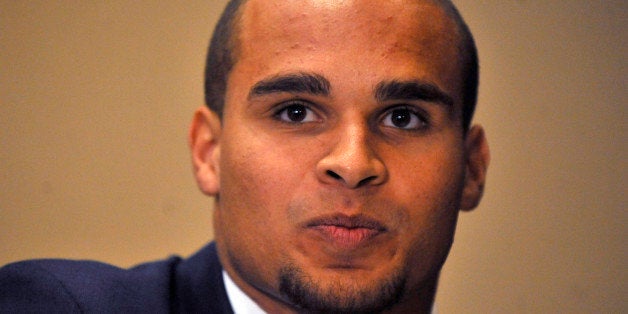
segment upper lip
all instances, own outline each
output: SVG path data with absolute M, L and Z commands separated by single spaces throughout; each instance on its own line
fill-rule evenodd
M 369 217 L 362 214 L 354 215 L 350 216 L 342 214 L 331 215 L 318 217 L 310 220 L 306 223 L 306 227 L 329 226 L 335 226 L 350 229 L 364 228 L 376 230 L 382 232 L 386 231 L 387 228 L 380 222 L 375 219 Z

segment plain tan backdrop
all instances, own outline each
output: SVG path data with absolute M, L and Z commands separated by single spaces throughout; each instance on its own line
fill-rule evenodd
M 212 238 L 211 201 L 198 191 L 192 178 L 185 134 L 194 109 L 203 103 L 202 79 L 206 46 L 212 29 L 225 1 L 0 1 L 0 264 L 25 258 L 52 257 L 95 259 L 125 266 L 174 254 L 189 255 Z M 476 121 L 486 126 L 493 155 L 484 202 L 476 211 L 462 214 L 454 247 L 443 271 L 437 302 L 440 313 L 593 313 L 628 311 L 627 291 L 626 136 L 626 77 L 628 2 L 624 1 L 455 0 L 477 38 L 482 67 L 479 106 Z

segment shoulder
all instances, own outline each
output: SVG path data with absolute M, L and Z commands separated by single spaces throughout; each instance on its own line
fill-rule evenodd
M 173 270 L 180 260 L 177 256 L 166 260 L 144 264 L 127 270 L 102 263 L 90 261 L 48 260 L 34 260 L 10 264 L 0 269 L 0 308 L 9 312 L 50 312 L 53 308 L 55 312 L 150 312 L 157 313 L 169 311 L 169 290 Z
M 176 296 L 174 299 L 175 304 L 173 312 L 184 313 L 233 313 L 224 285 L 222 274 L 222 267 L 220 263 L 216 249 L 216 244 L 212 242 L 208 245 L 184 261 L 177 267 L 175 276 L 177 281 L 174 287 Z

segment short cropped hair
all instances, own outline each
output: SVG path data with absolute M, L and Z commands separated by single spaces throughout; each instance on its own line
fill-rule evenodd
M 233 0 L 229 1 L 216 26 L 211 39 L 207 55 L 205 74 L 205 101 L 207 106 L 221 117 L 224 109 L 227 80 L 231 70 L 237 61 L 238 42 L 237 38 L 242 5 L 248 0 Z M 462 58 L 463 105 L 462 112 L 462 123 L 464 130 L 468 130 L 476 107 L 479 81 L 479 69 L 477 49 L 471 32 L 458 11 L 449 0 L 437 1 L 453 19 L 458 26 L 460 38 L 460 54 Z
M 205 75 L 205 101 L 207 106 L 221 117 L 224 107 L 226 88 L 228 77 L 236 61 L 236 51 L 238 46 L 236 29 L 240 15 L 240 9 L 247 0 L 230 0 L 220 18 L 215 28 L 211 38 L 206 60 Z

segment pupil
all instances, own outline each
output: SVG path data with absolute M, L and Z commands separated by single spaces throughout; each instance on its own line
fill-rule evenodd
M 392 118 L 391 116 L 392 122 L 393 124 L 398 127 L 403 127 L 407 126 L 410 122 L 411 120 L 411 116 L 408 110 L 402 109 L 397 109 L 392 112 Z
M 290 120 L 293 121 L 301 121 L 305 118 L 306 114 L 306 109 L 302 106 L 292 106 L 287 109 L 287 114 Z

